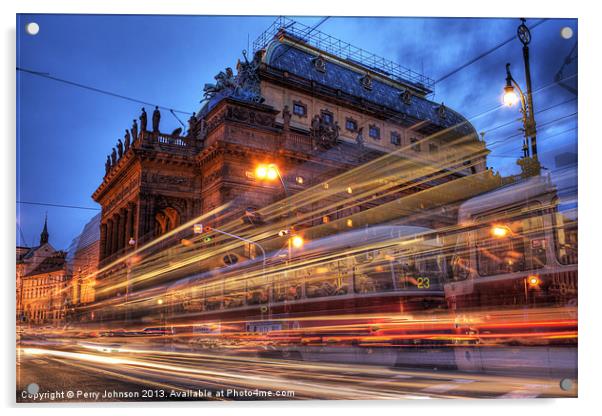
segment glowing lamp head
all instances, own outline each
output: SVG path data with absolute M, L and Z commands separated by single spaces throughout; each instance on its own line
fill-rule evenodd
M 262 180 L 267 180 L 271 181 L 276 180 L 279 176 L 279 172 L 278 167 L 274 164 L 261 164 L 256 167 L 255 172 L 255 178 Z
M 163 299 L 158 299 L 157 302 L 158 305 L 162 305 L 163 303 Z
M 267 165 L 258 165 L 255 170 L 255 174 L 256 178 L 261 179 L 265 179 L 267 176 L 268 169 Z
M 277 179 L 278 177 L 278 169 L 276 165 L 273 164 L 269 164 L 271 165 L 268 165 L 266 175 L 267 179 L 271 181 Z
M 534 288 L 539 286 L 541 282 L 541 279 L 536 275 L 531 275 L 527 277 L 527 282 L 530 287 Z
M 491 228 L 491 235 L 494 237 L 499 238 L 503 238 L 509 235 L 510 233 L 508 226 L 502 225 L 493 225 Z
M 303 247 L 304 243 L 304 239 L 300 236 L 296 235 L 298 236 L 293 236 L 291 239 L 291 243 L 294 248 L 299 248 Z
M 514 105 L 518 102 L 518 96 L 513 86 L 512 85 L 508 85 L 504 88 L 503 101 L 504 105 L 510 107 Z

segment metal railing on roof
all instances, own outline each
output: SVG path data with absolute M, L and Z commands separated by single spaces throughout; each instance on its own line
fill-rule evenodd
M 434 92 L 434 80 L 422 74 L 360 48 L 287 17 L 280 15 L 253 43 L 253 53 L 265 48 L 274 38 L 283 32 L 292 37 L 313 47 L 342 59 L 364 67 L 372 71 L 399 82 L 407 82 Z

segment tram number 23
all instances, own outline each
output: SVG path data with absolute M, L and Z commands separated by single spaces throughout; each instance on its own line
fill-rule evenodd
M 416 280 L 416 284 L 417 288 L 422 289 L 428 289 L 430 286 L 430 279 L 426 277 L 418 277 Z

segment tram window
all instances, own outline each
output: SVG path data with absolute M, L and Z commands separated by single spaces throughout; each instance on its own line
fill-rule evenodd
M 308 276 L 306 282 L 306 295 L 308 298 L 343 295 L 348 293 L 348 273 L 345 263 L 338 261 L 320 265 L 308 271 Z
M 436 289 L 440 287 L 442 268 L 441 259 L 438 257 L 420 259 L 410 258 L 405 258 L 397 262 L 394 267 L 394 271 L 395 285 L 398 290 L 405 289 Z
M 471 269 L 470 266 L 470 251 L 468 241 L 468 232 L 462 232 L 458 237 L 454 252 L 450 260 L 450 279 L 454 281 L 459 281 L 466 280 L 470 274 Z
M 382 259 L 367 263 L 359 264 L 356 268 L 354 276 L 355 290 L 359 293 L 381 292 L 385 292 L 394 290 L 393 278 L 394 274 L 391 260 Z
M 301 299 L 302 296 L 303 280 L 298 277 L 305 271 L 298 271 L 285 274 L 285 273 L 274 276 L 274 300 L 278 302 L 283 301 L 289 301 Z
M 204 294 L 204 300 L 205 310 L 216 310 L 220 308 L 222 304 L 223 299 L 222 295 L 223 283 L 222 281 L 208 282 Z
M 224 308 L 234 308 L 239 307 L 244 305 L 245 297 L 245 290 L 246 282 L 242 279 L 236 279 L 230 278 L 225 281 L 224 287 Z
M 260 277 L 256 278 L 252 278 L 248 279 L 247 285 L 246 296 L 246 300 L 248 305 L 255 305 L 265 303 L 267 303 L 269 299 L 269 287 L 266 282 L 264 277 Z
M 569 218 L 565 213 L 556 213 L 554 217 L 554 231 L 556 253 L 558 260 L 561 264 L 577 264 L 578 260 L 578 223 L 576 217 L 573 219 Z
M 492 224 L 487 223 L 486 227 L 481 228 L 477 233 L 477 250 L 478 270 L 480 275 L 485 276 L 542 268 L 546 264 L 545 247 L 546 241 L 544 237 L 541 212 L 530 206 L 512 218 L 503 221 L 504 227 L 508 230 L 508 234 L 504 236 L 492 236 L 491 231 Z
M 420 276 L 420 274 L 416 264 L 413 258 L 404 258 L 398 261 L 397 261 L 393 268 L 394 272 L 395 282 L 395 286 L 399 289 L 408 289 L 415 288 L 419 280 L 417 280 Z

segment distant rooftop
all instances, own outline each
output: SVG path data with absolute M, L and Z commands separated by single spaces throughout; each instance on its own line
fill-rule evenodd
M 308 45 L 354 64 L 363 66 L 372 71 L 398 82 L 410 83 L 434 92 L 434 80 L 422 74 L 400 65 L 392 61 L 352 45 L 287 17 L 279 16 L 253 43 L 253 53 L 263 49 L 276 37 L 284 33 L 293 38 Z

